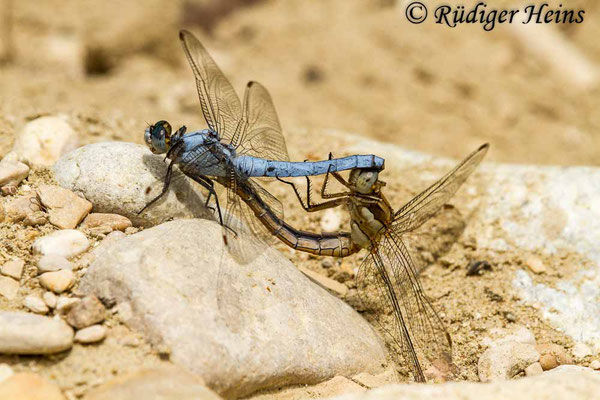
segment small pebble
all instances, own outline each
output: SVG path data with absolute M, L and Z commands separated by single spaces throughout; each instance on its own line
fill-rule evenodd
M 105 319 L 106 311 L 104 306 L 97 297 L 93 295 L 90 295 L 85 297 L 71 308 L 66 317 L 66 321 L 72 326 L 78 329 L 81 329 L 101 322 Z
M 20 280 L 23 272 L 24 265 L 24 261 L 20 259 L 15 259 L 9 261 L 4 264 L 0 270 L 1 274 L 11 277 L 17 280 Z
M 93 325 L 88 327 L 87 327 L 77 331 L 74 338 L 75 342 L 84 344 L 95 343 L 105 339 L 107 330 L 105 326 L 99 325 Z
M 7 203 L 5 207 L 5 212 L 9 220 L 13 222 L 17 222 L 22 221 L 27 217 L 36 212 L 42 211 L 40 205 L 34 192 L 30 192 L 24 196 L 19 197 Z
M 89 247 L 89 242 L 83 233 L 76 230 L 67 229 L 58 231 L 38 239 L 34 242 L 33 247 L 34 253 L 43 255 L 52 254 L 57 254 L 69 258 L 85 252 Z
M 532 364 L 526 368 L 525 369 L 525 373 L 528 377 L 540 375 L 543 373 L 543 369 L 540 363 L 536 362 L 537 363 Z
M 36 211 L 26 215 L 26 216 L 23 220 L 23 225 L 28 226 L 32 226 L 45 225 L 48 221 L 47 214 L 41 211 Z
M 127 228 L 132 226 L 132 222 L 127 218 L 123 216 L 117 214 L 99 213 L 90 213 L 85 219 L 81 225 L 81 228 L 85 228 L 89 229 L 93 228 L 104 227 L 102 226 L 108 227 L 112 230 L 124 231 Z
M 320 224 L 321 229 L 326 232 L 331 232 L 338 231 L 341 225 L 341 213 L 337 209 L 331 208 L 326 210 L 325 211 L 321 219 Z
M 58 294 L 62 293 L 72 287 L 75 281 L 75 276 L 71 270 L 59 270 L 61 271 L 50 272 L 46 272 L 39 276 L 39 280 L 41 285 L 45 288 L 54 292 Z
M 41 185 L 37 191 L 41 203 L 48 209 L 49 221 L 52 225 L 56 226 L 61 229 L 74 229 L 92 209 L 92 203 L 78 196 L 74 193 L 61 187 L 54 185 Z
M 59 296 L 57 300 L 56 306 L 56 310 L 60 313 L 65 314 L 70 311 L 73 306 L 81 301 L 80 299 L 76 298 L 71 298 L 64 296 Z
M 536 256 L 531 256 L 526 259 L 525 263 L 526 265 L 533 273 L 538 274 L 544 273 L 546 270 L 546 268 L 544 264 L 540 258 Z
M 490 347 L 481 356 L 478 363 L 478 374 L 481 382 L 486 382 L 511 379 L 523 371 L 529 366 L 539 361 L 540 355 L 534 346 L 529 344 L 514 342 L 508 342 Z
M 8 299 L 8 300 L 12 300 L 16 298 L 20 286 L 19 282 L 11 278 L 3 276 L 0 276 L 0 295 Z
M 595 370 L 600 370 L 600 360 L 595 360 L 590 363 L 589 367 Z
M 322 267 L 327 269 L 332 267 L 333 265 L 333 261 L 328 258 L 322 260 L 321 265 Z
M 53 309 L 57 307 L 57 297 L 53 292 L 49 291 L 48 291 L 43 294 L 42 298 L 44 302 L 48 307 Z
M 545 343 L 536 345 L 536 349 L 540 354 L 540 363 L 543 370 L 546 371 L 553 369 L 560 365 L 572 364 L 572 360 L 567 354 L 564 348 L 558 344 L 550 343 Z
M 577 359 L 582 359 L 592 354 L 592 352 L 591 348 L 587 345 L 583 343 L 576 343 L 573 348 L 572 351 L 573 356 Z
M 29 372 L 22 372 L 11 376 L 0 385 L 0 399 L 7 400 L 66 400 L 61 391 L 56 384 L 37 374 Z
M 48 313 L 49 309 L 43 300 L 39 297 L 32 295 L 30 295 L 25 297 L 23 304 L 28 309 L 37 314 L 44 314 Z
M 0 383 L 4 381 L 14 374 L 14 373 L 11 367 L 7 364 L 0 364 Z
M 38 272 L 40 274 L 47 272 L 52 272 L 62 270 L 64 269 L 69 270 L 73 270 L 74 267 L 72 263 L 62 256 L 57 254 L 48 254 L 42 256 L 39 260 L 37 264 Z
M 9 186 L 16 187 L 28 176 L 30 169 L 27 165 L 18 161 L 13 161 L 5 159 L 0 160 L 0 187 Z
M 0 311 L 0 354 L 51 354 L 63 351 L 72 347 L 73 339 L 73 329 L 60 319 L 56 319 L 27 312 L 16 312 Z

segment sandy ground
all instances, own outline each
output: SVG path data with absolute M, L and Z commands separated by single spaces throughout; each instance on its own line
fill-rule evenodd
M 66 114 L 79 134 L 82 144 L 110 140 L 141 142 L 146 124 L 162 119 L 191 127 L 204 127 L 191 75 L 178 46 L 176 32 L 184 23 L 200 36 L 239 93 L 249 79 L 261 81 L 273 95 L 293 159 L 323 158 L 338 145 L 326 142 L 313 132 L 322 127 L 354 132 L 430 153 L 461 158 L 485 141 L 493 146 L 487 160 L 523 163 L 600 165 L 599 94 L 596 88 L 578 89 L 521 46 L 506 28 L 485 33 L 478 27 L 445 28 L 429 24 L 414 26 L 403 21 L 402 10 L 389 1 L 259 2 L 240 7 L 224 15 L 218 8 L 214 13 L 211 31 L 204 31 L 194 24 L 201 20 L 195 10 L 211 10 L 211 2 L 195 1 L 182 13 L 181 3 L 155 1 L 144 5 L 132 3 L 116 15 L 107 8 L 83 13 L 77 2 L 14 3 L 12 47 L 16 50 L 14 60 L 0 67 L 0 157 L 10 150 L 15 136 L 27 121 L 46 114 Z M 506 313 L 533 331 L 539 342 L 554 342 L 569 348 L 573 342 L 544 322 L 534 308 L 522 306 L 510 288 L 510 277 L 529 255 L 518 251 L 496 254 L 477 249 L 475 237 L 459 236 L 468 218 L 459 212 L 462 197 L 421 230 L 419 240 L 436 245 L 418 256 L 430 265 L 422 274 L 422 282 L 453 338 L 460 379 L 477 380 L 476 363 L 482 352 L 481 339 L 491 328 L 511 326 Z M 140 364 L 151 365 L 161 362 L 155 351 L 146 346 L 124 347 L 109 341 L 101 346 L 76 346 L 69 354 L 54 358 L 0 357 L 16 369 L 34 369 L 56 380 L 64 388 L 80 395 L 89 387 Z M 586 8 L 585 24 L 561 27 L 559 31 L 593 63 L 600 62 L 598 3 L 591 1 L 576 1 L 570 6 Z M 327 270 L 320 259 L 279 247 L 293 262 L 342 281 L 352 289 L 344 300 L 358 307 L 352 277 L 363 255 L 334 262 Z M 54 228 L 27 228 L 0 223 L 1 261 L 11 256 L 23 257 L 28 263 L 26 274 L 33 275 L 32 259 L 28 252 L 33 239 Z M 421 189 L 417 170 L 406 176 L 387 175 L 387 197 L 397 207 Z M 320 215 L 305 215 L 288 190 L 274 188 L 286 207 L 286 216 L 293 224 L 307 230 L 319 230 Z M 572 274 L 573 256 L 566 253 L 540 281 L 551 285 L 559 278 Z M 472 260 L 487 260 L 494 268 L 478 277 L 465 277 L 465 267 Z M 31 187 L 53 179 L 44 170 L 28 178 Z M 0 309 L 20 309 L 20 301 L 8 302 L 0 298 Z M 379 317 L 368 310 L 361 310 L 371 322 Z M 41 289 L 28 284 L 21 296 Z M 154 16 L 165 24 L 147 24 Z M 113 336 L 127 335 L 117 328 Z M 119 328 L 118 320 L 108 322 Z

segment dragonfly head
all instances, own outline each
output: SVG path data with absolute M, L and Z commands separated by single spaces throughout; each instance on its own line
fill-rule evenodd
M 357 191 L 362 194 L 370 194 L 379 188 L 378 181 L 378 171 L 374 169 L 353 169 L 350 174 L 349 183 L 354 186 Z
M 171 126 L 168 122 L 161 120 L 150 126 L 146 128 L 144 138 L 146 144 L 149 148 L 154 154 L 162 154 L 167 152 L 171 146 L 171 134 L 172 130 Z

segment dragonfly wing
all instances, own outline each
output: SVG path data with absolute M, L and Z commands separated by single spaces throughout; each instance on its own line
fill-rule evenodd
M 415 380 L 425 382 L 425 377 L 419 359 L 424 356 L 437 367 L 445 371 L 453 369 L 451 358 L 452 351 L 450 338 L 437 314 L 424 294 L 413 262 L 406 248 L 399 237 L 386 233 L 379 244 L 374 247 L 361 266 L 357 278 L 360 299 L 366 309 L 374 309 L 380 317 L 379 324 L 390 340 L 393 347 L 399 351 L 412 370 Z M 375 296 L 371 298 L 368 296 L 375 288 Z M 380 318 L 386 318 L 390 320 L 383 322 Z
M 225 218 L 224 235 L 227 248 L 229 252 L 236 261 L 241 264 L 247 264 L 265 251 L 266 248 L 272 243 L 274 238 L 271 232 L 266 228 L 248 205 L 237 195 L 233 193 L 233 190 L 228 189 L 229 193 Z M 256 197 L 267 207 L 271 210 L 276 217 L 283 219 L 283 207 L 280 201 L 278 200 L 255 181 L 249 178 L 246 183 L 251 189 Z
M 411 200 L 395 213 L 392 225 L 393 230 L 400 233 L 412 231 L 420 226 L 429 219 L 445 204 L 451 199 L 460 187 L 475 169 L 484 157 L 488 149 L 489 145 L 485 144 L 471 154 L 452 170 L 439 180 Z
M 277 114 L 270 95 L 266 88 L 259 83 L 251 81 L 247 85 L 244 99 L 241 128 L 238 130 L 239 136 L 233 139 L 232 144 L 237 150 L 238 155 L 248 155 L 272 160 L 283 161 L 289 161 L 289 157 L 285 141 Z
M 180 40 L 189 63 L 195 76 L 199 98 L 205 119 L 210 129 L 219 133 L 221 139 L 230 142 L 238 129 L 242 113 L 241 103 L 232 86 L 207 51 L 195 36 L 183 29 L 180 33 Z

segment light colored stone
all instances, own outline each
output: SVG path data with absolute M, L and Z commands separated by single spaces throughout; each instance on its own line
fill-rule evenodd
M 379 372 L 385 363 L 385 351 L 380 340 L 366 321 L 347 305 L 310 281 L 280 254 L 273 249 L 266 249 L 262 255 L 247 265 L 237 265 L 223 248 L 221 227 L 213 222 L 198 219 L 172 221 L 122 239 L 100 254 L 80 283 L 80 290 L 122 303 L 130 302 L 132 313 L 126 324 L 152 342 L 169 349 L 172 361 L 200 375 L 210 387 L 225 397 L 239 397 L 264 388 L 296 384 L 316 383 L 337 375 L 347 375 L 362 372 Z M 178 237 L 167 246 L 163 242 L 167 237 Z
M 546 271 L 546 267 L 543 262 L 539 257 L 535 256 L 531 256 L 526 259 L 525 263 L 526 265 L 533 273 L 538 274 L 544 273 Z
M 342 218 L 340 210 L 337 208 L 332 208 L 324 210 L 322 217 L 320 221 L 320 225 L 321 229 L 325 232 L 331 232 L 338 231 L 341 226 Z
M 29 167 L 25 164 L 17 161 L 13 161 L 2 159 L 0 162 L 0 186 L 17 186 L 28 176 L 29 172 Z
M 13 151 L 23 158 L 34 164 L 44 166 L 50 166 L 54 164 L 61 155 L 73 149 L 77 146 L 77 134 L 71 127 L 64 117 L 50 116 L 44 116 L 28 122 L 20 133 L 16 135 L 16 140 L 13 147 Z
M 75 328 L 80 329 L 102 322 L 105 318 L 106 314 L 106 310 L 104 306 L 96 296 L 92 295 L 88 295 L 82 299 L 71 308 L 66 317 L 66 321 Z
M 57 254 L 69 258 L 85 252 L 89 247 L 89 242 L 83 233 L 76 230 L 69 230 L 71 229 L 57 231 L 36 240 L 33 245 L 34 253 L 43 255 L 52 254 Z
M 478 363 L 478 373 L 480 381 L 485 382 L 510 379 L 522 372 L 530 365 L 539 361 L 540 355 L 533 345 L 515 342 L 508 342 L 488 348 L 481 356 Z
M 19 259 L 15 259 L 6 262 L 0 270 L 0 274 L 11 277 L 19 281 L 22 275 L 24 266 L 25 264 L 23 260 Z
M 582 359 L 593 354 L 592 349 L 587 345 L 583 343 L 576 343 L 573 348 L 572 351 L 573 356 L 577 359 Z
M 72 271 L 68 270 L 61 270 L 59 271 L 42 273 L 39 277 L 40 284 L 45 288 L 57 294 L 63 293 L 64 292 L 72 287 L 75 281 L 75 277 Z
M 123 216 L 117 214 L 97 213 L 90 213 L 85 219 L 81 225 L 81 228 L 88 229 L 102 227 L 108 227 L 114 230 L 123 231 L 127 228 L 132 226 L 132 222 L 127 218 Z
M 64 314 L 65 314 L 70 311 L 73 306 L 81 301 L 80 299 L 76 298 L 71 298 L 64 296 L 59 296 L 57 300 L 56 309 L 59 313 Z
M 524 371 L 526 376 L 530 377 L 533 376 L 541 375 L 544 371 L 540 363 L 536 361 L 536 363 L 529 365 L 531 366 L 526 367 Z
M 11 278 L 3 276 L 0 276 L 0 295 L 8 299 L 8 300 L 12 300 L 16 298 L 20 286 L 19 282 Z
M 168 165 L 163 160 L 164 156 L 152 154 L 145 146 L 121 142 L 103 142 L 82 147 L 62 157 L 53 168 L 58 183 L 63 187 L 75 192 L 83 194 L 85 198 L 92 202 L 96 212 L 117 214 L 127 217 L 134 225 L 151 226 L 173 218 L 187 218 L 192 217 L 213 218 L 212 213 L 204 207 L 203 192 L 196 183 L 178 173 L 175 174 L 170 191 L 158 202 L 138 216 L 138 212 L 151 200 L 161 192 Z
M 600 360 L 595 360 L 590 363 L 590 368 L 594 369 L 595 370 L 600 370 Z
M 339 296 L 343 296 L 347 294 L 349 290 L 347 286 L 339 282 L 327 277 L 322 275 L 307 268 L 300 266 L 298 268 L 302 273 L 308 277 L 314 282 L 326 289 L 331 291 Z
M 52 382 L 41 376 L 30 372 L 21 372 L 13 375 L 0 384 L 0 399 L 5 400 L 66 400 L 62 394 L 58 386 Z
M 64 256 L 56 254 L 49 254 L 41 256 L 37 264 L 38 273 L 41 274 L 47 272 L 52 272 L 62 270 L 73 270 L 74 266 L 71 262 L 67 260 Z
M 17 222 L 22 221 L 28 217 L 32 217 L 36 213 L 41 212 L 41 208 L 35 192 L 30 192 L 30 193 L 12 200 L 6 204 L 5 209 L 6 214 L 9 221 Z
M 24 306 L 33 312 L 39 314 L 44 314 L 48 313 L 49 309 L 45 303 L 39 296 L 30 295 L 25 297 L 23 304 Z
M 106 336 L 107 329 L 102 325 L 92 325 L 77 331 L 74 338 L 75 342 L 85 344 L 96 343 L 102 341 Z
M 50 354 L 60 352 L 68 349 L 72 347 L 73 337 L 73 329 L 60 319 L 56 320 L 48 317 L 25 312 L 16 312 L 0 311 L 0 354 Z
M 513 342 L 535 345 L 536 341 L 535 337 L 532 332 L 523 325 L 511 324 L 510 328 L 492 328 L 490 331 L 492 338 L 487 337 L 482 340 L 482 344 L 487 347 Z
M 14 372 L 11 367 L 7 364 L 0 364 L 0 383 L 4 381 L 8 378 L 14 374 Z
M 573 362 L 566 352 L 562 346 L 552 343 L 545 343 L 536 345 L 536 349 L 540 354 L 540 363 L 544 371 L 546 371 L 555 368 L 560 365 L 572 364 Z
M 600 391 L 600 374 L 588 368 L 573 366 L 561 366 L 553 370 L 534 377 L 486 384 L 467 382 L 453 382 L 434 385 L 397 384 L 385 386 L 361 393 L 352 393 L 334 397 L 328 400 L 428 400 L 433 399 L 456 400 L 505 400 L 514 399 L 593 400 L 597 399 Z
M 101 386 L 90 391 L 84 400 L 126 400 L 135 399 L 174 400 L 217 400 L 222 399 L 205 386 L 201 378 L 174 366 L 165 366 L 152 369 L 144 369 L 115 379 Z
M 53 309 L 57 307 L 57 297 L 53 292 L 49 291 L 48 291 L 43 294 L 42 298 L 44 302 L 49 308 Z
M 74 193 L 66 189 L 53 185 L 40 185 L 37 191 L 40 200 L 43 206 L 48 210 L 49 218 L 49 222 L 53 225 L 61 229 L 74 229 L 92 209 L 92 203 L 80 197 Z

